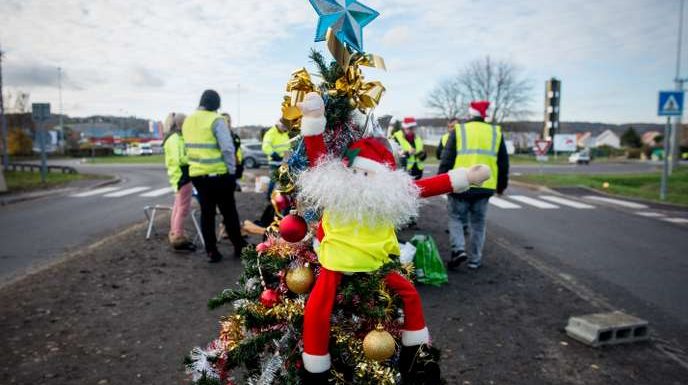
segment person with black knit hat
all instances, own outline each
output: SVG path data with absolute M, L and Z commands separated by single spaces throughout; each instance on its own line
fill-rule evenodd
M 206 251 L 210 262 L 218 262 L 223 258 L 218 250 L 215 229 L 215 218 L 218 207 L 223 217 L 226 232 L 234 246 L 235 257 L 239 256 L 242 250 L 248 243 L 241 237 L 239 220 L 234 197 L 234 193 L 236 186 L 236 158 L 234 144 L 224 118 L 216 112 L 220 106 L 220 96 L 215 90 L 207 90 L 202 93 L 198 109 L 185 120 L 182 129 L 182 133 L 187 151 L 191 181 L 198 192 L 201 209 L 201 229 Z

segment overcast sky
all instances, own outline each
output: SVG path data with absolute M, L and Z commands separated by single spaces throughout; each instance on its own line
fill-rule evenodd
M 204 88 L 217 88 L 223 99 L 223 108 L 235 116 L 240 111 L 240 124 L 269 124 L 277 119 L 285 85 L 292 71 L 309 63 L 307 56 L 312 47 L 325 51 L 324 43 L 313 43 L 317 17 L 307 0 L 149 0 L 145 1 L 111 0 L 0 0 L 0 44 L 6 53 L 4 75 L 8 89 L 30 92 L 32 102 L 52 102 L 57 109 L 57 66 L 63 67 L 64 112 L 75 117 L 95 114 L 130 115 L 161 120 L 170 111 L 190 112 L 195 107 Z M 657 90 L 672 88 L 676 62 L 679 0 L 431 0 L 361 0 L 382 14 L 364 30 L 364 50 L 385 57 L 389 71 L 366 70 L 366 79 L 381 80 L 388 89 L 377 111 L 397 115 L 431 116 L 423 101 L 435 85 L 469 62 L 487 55 L 516 63 L 533 85 L 530 119 L 543 119 L 544 81 L 554 75 L 562 80 L 562 120 L 620 122 L 657 122 Z M 240 108 L 237 88 L 241 85 Z M 688 62 L 687 48 L 682 61 Z

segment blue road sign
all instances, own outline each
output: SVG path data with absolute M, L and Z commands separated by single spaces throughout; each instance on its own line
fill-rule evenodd
M 681 116 L 683 111 L 684 97 L 684 93 L 681 91 L 660 91 L 659 95 L 658 114 L 660 116 Z

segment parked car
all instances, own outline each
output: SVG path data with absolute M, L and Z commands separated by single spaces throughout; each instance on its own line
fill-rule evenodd
M 257 142 L 251 142 L 241 144 L 243 156 L 243 164 L 245 168 L 258 168 L 262 166 L 266 166 L 270 163 L 267 157 L 262 151 L 261 143 Z
M 141 151 L 140 155 L 144 156 L 147 155 L 153 155 L 153 151 L 152 147 L 150 143 L 141 143 L 140 146 Z
M 574 153 L 569 156 L 569 163 L 578 164 L 586 164 L 586 165 L 590 163 L 591 158 L 589 149 L 586 149 L 579 152 Z

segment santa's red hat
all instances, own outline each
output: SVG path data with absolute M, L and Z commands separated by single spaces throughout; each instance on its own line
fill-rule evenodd
M 415 118 L 413 117 L 405 117 L 402 122 L 402 128 L 406 128 L 417 127 L 417 123 Z
M 374 138 L 364 138 L 353 143 L 346 152 L 344 158 L 349 166 L 377 172 L 396 169 L 396 162 L 392 153 L 381 140 Z
M 484 119 L 487 117 L 487 111 L 490 106 L 490 101 L 480 100 L 482 101 L 474 101 L 470 102 L 469 113 L 472 116 L 476 117 L 480 117 Z

